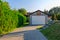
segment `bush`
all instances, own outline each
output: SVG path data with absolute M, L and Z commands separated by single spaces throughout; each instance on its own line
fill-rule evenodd
M 0 10 L 1 11 L 0 16 L 0 35 L 2 35 L 8 33 L 14 29 L 15 28 L 16 28 L 18 20 L 17 12 L 11 10 L 7 2 L 2 2 L 2 5 L 1 4 L 0 9 L 2 7 L 2 10 Z
M 18 16 L 18 27 L 19 27 L 25 23 L 26 21 L 26 17 L 24 15 L 20 14 Z
M 57 19 L 60 20 L 60 13 L 58 14 L 57 15 Z
M 26 17 L 18 12 L 17 10 L 11 10 L 9 4 L 6 2 L 2 2 L 1 4 L 3 5 L 0 5 L 0 35 L 6 34 L 13 30 L 18 26 L 19 26 L 23 25 L 26 21 Z
M 27 21 L 29 24 L 29 17 L 27 17 Z
M 54 19 L 60 20 L 60 13 L 58 14 L 59 13 L 55 14 L 55 15 L 56 16 L 52 15 L 52 20 L 56 20 Z

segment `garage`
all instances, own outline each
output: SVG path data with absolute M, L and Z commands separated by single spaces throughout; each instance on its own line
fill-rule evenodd
M 44 16 L 41 15 L 39 16 L 30 16 L 30 25 L 45 25 L 47 22 L 47 16 L 42 15 Z
M 36 11 L 32 13 L 31 12 L 30 19 L 30 25 L 43 25 L 47 24 L 48 20 L 48 16 L 44 14 L 45 13 L 39 10 L 37 11 Z

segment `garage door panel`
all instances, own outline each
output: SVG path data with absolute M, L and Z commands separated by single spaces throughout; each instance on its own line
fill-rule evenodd
M 32 21 L 32 25 L 41 24 L 45 24 L 45 16 L 32 16 L 32 20 L 30 21 Z

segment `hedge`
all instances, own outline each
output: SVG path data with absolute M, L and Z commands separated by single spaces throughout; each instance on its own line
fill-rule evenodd
M 6 2 L 2 2 L 1 4 L 3 5 L 0 5 L 0 35 L 6 34 L 10 32 L 16 28 L 18 26 L 19 26 L 23 25 L 26 20 L 25 16 L 24 16 L 21 14 L 16 10 L 14 10 L 10 9 L 10 7 L 8 3 Z
M 19 28 L 22 24 L 23 26 L 26 21 L 26 17 L 22 14 L 20 13 L 18 16 L 18 26 Z

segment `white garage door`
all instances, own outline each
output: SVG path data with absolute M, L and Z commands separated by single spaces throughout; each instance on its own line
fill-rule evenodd
M 45 16 L 32 16 L 31 23 L 32 21 L 32 25 L 44 24 L 45 24 Z

